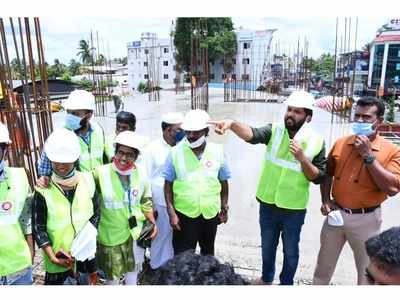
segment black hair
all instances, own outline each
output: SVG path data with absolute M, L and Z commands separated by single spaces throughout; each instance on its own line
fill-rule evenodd
M 125 123 L 129 125 L 131 129 L 134 129 L 136 125 L 136 118 L 134 114 L 130 112 L 125 111 L 121 111 L 117 114 L 116 121 L 116 122 Z
M 164 131 L 168 128 L 169 128 L 174 124 L 165 123 L 167 122 L 162 121 L 161 125 L 162 131 Z
M 304 107 L 304 111 L 306 115 L 307 116 L 311 116 L 312 118 L 313 114 L 313 110 L 305 108 Z
M 378 99 L 378 98 L 370 96 L 366 96 L 359 99 L 356 103 L 357 106 L 365 107 L 366 106 L 376 106 L 377 109 L 376 114 L 378 118 L 383 117 L 384 115 L 385 110 L 385 106 L 383 102 Z
M 394 273 L 400 274 L 400 227 L 393 227 L 376 236 L 369 238 L 365 243 L 367 253 L 371 260 L 375 260 L 379 263 L 381 263 L 384 265 L 386 273 Z
M 222 264 L 213 256 L 208 255 L 206 256 L 195 254 L 193 250 L 188 250 L 177 255 L 155 271 L 154 275 L 150 280 L 150 284 L 157 285 L 248 285 L 247 281 L 234 271 L 234 268 L 228 264 Z

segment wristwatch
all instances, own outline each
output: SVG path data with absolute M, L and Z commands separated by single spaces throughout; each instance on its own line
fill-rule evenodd
M 364 159 L 364 163 L 367 164 L 372 164 L 374 161 L 376 157 L 372 154 L 370 154 Z

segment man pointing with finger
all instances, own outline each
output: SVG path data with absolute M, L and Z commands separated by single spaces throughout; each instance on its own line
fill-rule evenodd
M 282 238 L 284 259 L 283 266 L 280 276 L 280 285 L 292 285 L 299 258 L 299 244 L 301 228 L 304 222 L 309 195 L 309 181 L 319 184 L 324 176 L 326 164 L 324 142 L 322 137 L 314 132 L 309 125 L 313 112 L 313 96 L 305 91 L 294 91 L 287 100 L 287 110 L 284 117 L 284 124 L 272 124 L 259 128 L 253 128 L 248 125 L 231 120 L 209 122 L 215 125 L 215 131 L 221 135 L 229 128 L 242 139 L 252 144 L 266 144 L 266 152 L 263 161 L 263 167 L 256 194 L 256 198 L 260 205 L 259 216 L 261 232 L 262 259 L 263 263 L 262 270 L 262 276 L 258 284 L 270 284 L 274 281 L 276 251 L 280 236 Z

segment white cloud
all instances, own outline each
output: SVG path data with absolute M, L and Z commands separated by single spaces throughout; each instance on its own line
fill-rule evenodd
M 171 28 L 171 22 L 175 17 L 158 17 L 148 18 L 135 16 L 131 17 L 124 16 L 120 17 L 70 16 L 63 15 L 58 17 L 48 16 L 40 18 L 46 60 L 51 64 L 56 57 L 66 64 L 71 59 L 79 59 L 76 55 L 79 39 L 90 40 L 90 31 L 93 30 L 95 39 L 98 30 L 100 41 L 100 50 L 107 53 L 107 44 L 109 44 L 111 57 L 121 57 L 126 56 L 127 49 L 126 44 L 131 41 L 139 39 L 142 32 L 148 31 L 157 33 L 159 37 L 168 38 Z M 277 29 L 273 41 L 273 50 L 278 42 L 282 50 L 291 48 L 292 53 L 297 47 L 298 37 L 302 46 L 306 37 L 310 44 L 309 54 L 315 58 L 325 52 L 333 53 L 335 44 L 335 31 L 336 17 L 324 17 L 306 16 L 301 18 L 285 17 L 232 17 L 236 29 L 241 27 L 252 29 Z M 369 17 L 363 16 L 359 18 L 357 49 L 360 48 L 375 37 L 376 30 L 390 18 L 383 17 Z M 352 34 L 351 51 L 354 47 L 354 39 L 355 17 L 352 17 Z M 344 17 L 340 17 L 340 23 L 341 27 L 340 32 L 344 33 Z

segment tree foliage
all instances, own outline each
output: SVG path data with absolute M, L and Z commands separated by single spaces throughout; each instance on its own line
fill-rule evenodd
M 92 62 L 92 53 L 94 49 L 95 48 L 90 47 L 89 42 L 85 40 L 81 40 L 80 39 L 78 48 L 79 52 L 78 51 L 77 56 L 79 56 L 83 64 L 91 64 Z
M 213 61 L 222 58 L 228 63 L 223 67 L 227 70 L 232 67 L 229 64 L 236 53 L 237 48 L 236 35 L 233 29 L 233 24 L 231 18 L 177 18 L 176 22 L 175 31 L 173 32 L 174 42 L 176 49 L 176 60 L 179 68 L 189 72 L 191 61 L 191 38 L 195 29 L 200 27 L 199 24 L 206 24 L 207 30 L 205 37 L 202 41 L 201 47 L 208 47 L 208 60 Z

